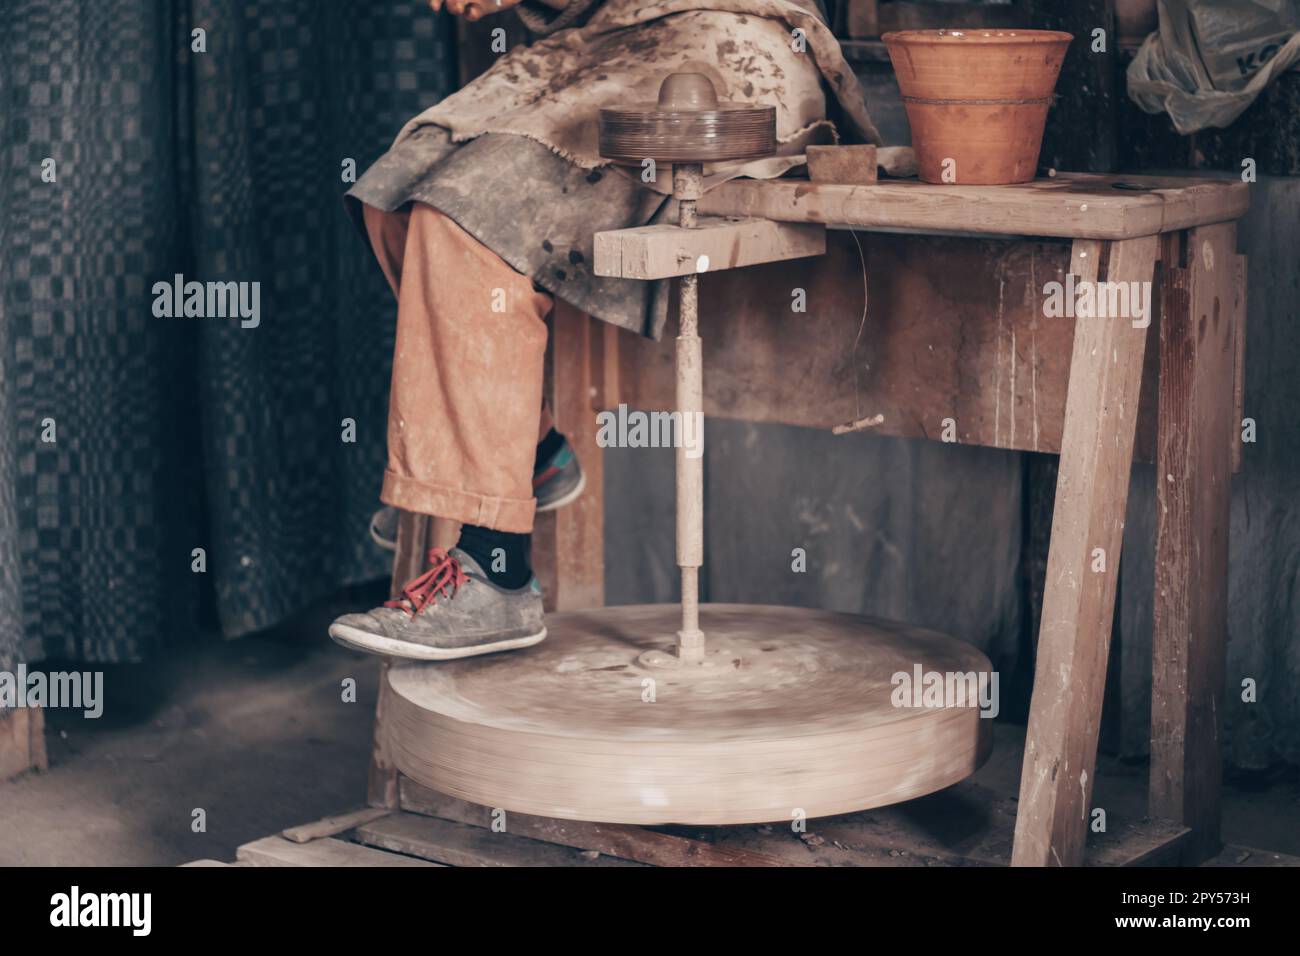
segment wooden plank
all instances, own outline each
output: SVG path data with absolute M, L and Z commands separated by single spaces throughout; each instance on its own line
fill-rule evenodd
M 1076 321 L 1045 593 L 1012 859 L 1013 865 L 1075 866 L 1081 862 L 1094 777 L 1097 741 L 1116 589 L 1147 331 L 1120 319 L 1098 318 Z M 1157 252 L 1157 238 L 1149 237 L 1106 245 L 1088 239 L 1074 242 L 1071 271 L 1088 281 L 1152 282 Z M 1098 271 L 1103 253 L 1105 273 Z
M 791 862 L 769 854 L 740 849 L 731 849 L 638 826 L 568 821 L 511 812 L 506 815 L 507 832 L 524 837 L 658 866 L 790 866 Z M 401 782 L 401 806 L 405 810 L 479 827 L 491 827 L 491 809 L 441 794 L 404 777 Z
M 339 834 L 387 815 L 392 811 L 386 808 L 369 807 L 344 814 L 326 817 L 315 822 L 286 829 L 281 834 L 284 838 L 296 843 L 302 843 Z
M 438 863 L 460 867 L 509 866 L 532 867 L 573 866 L 584 867 L 622 867 L 639 865 L 629 861 L 552 844 L 437 818 L 400 812 L 360 827 L 357 832 L 358 839 L 371 846 Z
M 829 856 L 834 864 L 854 857 L 837 858 L 829 848 L 847 849 L 865 865 L 1005 866 L 1011 863 L 1014 829 L 1018 809 L 1014 798 L 999 788 L 967 780 L 949 789 L 905 804 L 808 822 L 809 832 L 822 839 L 817 856 Z M 1167 820 L 1119 821 L 1104 833 L 1089 832 L 1082 865 L 1093 867 L 1177 865 L 1180 848 L 1189 831 Z M 769 839 L 776 842 L 782 835 L 773 832 Z
M 701 217 L 696 228 L 687 229 L 676 225 L 663 224 L 595 233 L 593 271 L 597 276 L 638 279 L 661 279 L 736 268 L 770 262 L 820 255 L 825 252 L 825 228 L 819 225 L 779 223 L 768 219 Z
M 45 717 L 44 708 L 28 708 L 29 715 L 28 724 L 29 758 L 31 767 L 39 771 L 49 770 L 49 765 L 45 735 Z
M 797 866 L 830 865 L 887 866 L 1006 866 L 1010 861 L 1016 807 L 1014 801 L 968 780 L 949 790 L 901 805 L 808 821 L 806 834 L 794 834 L 788 826 L 679 827 L 649 828 L 561 821 L 509 812 L 505 818 L 507 832 L 536 840 L 590 850 L 658 866 Z M 1083 863 L 1088 866 L 1144 866 L 1175 865 L 1188 829 L 1162 820 L 1128 822 L 1105 834 L 1090 833 Z M 437 793 L 403 777 L 402 809 L 483 828 L 490 827 L 492 810 Z
M 596 349 L 595 321 L 562 301 L 557 301 L 551 324 L 546 391 L 552 410 L 556 429 L 565 434 L 582 467 L 586 481 L 584 492 L 576 501 L 563 508 L 536 516 L 532 547 L 532 563 L 545 592 L 547 610 L 570 610 L 604 606 L 604 454 L 597 441 L 595 366 L 603 360 L 603 352 Z
M 367 801 L 371 807 L 394 809 L 397 805 L 397 771 L 387 737 L 386 715 L 389 690 L 388 675 L 392 659 L 385 657 L 380 660 L 379 687 L 373 728 L 371 762 L 368 770 Z M 404 511 L 399 514 L 397 545 L 390 581 L 390 594 L 396 596 L 404 585 L 424 570 L 431 531 L 431 522 L 428 516 Z
M 1161 334 L 1156 553 L 1155 564 L 1150 811 L 1191 827 L 1190 862 L 1198 862 L 1218 852 L 1222 768 L 1219 746 L 1220 715 L 1225 673 L 1231 457 L 1234 433 L 1238 257 L 1233 223 L 1192 229 L 1185 240 L 1185 269 L 1170 269 L 1166 286 L 1166 312 Z
M 1230 844 L 1224 846 L 1217 854 L 1200 865 L 1209 867 L 1300 867 L 1300 856 Z
M 431 544 L 431 522 L 428 516 L 411 512 L 401 511 L 399 515 L 396 552 L 390 577 L 390 595 L 396 597 L 404 585 L 422 573 L 426 568 L 427 551 Z
M 596 409 L 602 409 L 616 407 L 621 399 L 620 362 L 620 342 L 622 338 L 632 334 L 611 323 L 601 322 L 597 331 L 599 339 L 595 366 L 594 370 L 596 394 L 593 404 Z
M 1235 339 L 1234 350 L 1233 426 L 1232 451 L 1232 470 L 1234 474 L 1240 471 L 1243 463 L 1244 445 L 1242 441 L 1243 420 L 1245 416 L 1245 369 L 1247 290 L 1247 261 L 1245 256 L 1235 256 L 1234 306 L 1233 310 Z
M 846 185 L 872 184 L 878 181 L 877 168 L 877 147 L 873 145 L 841 145 L 829 146 L 809 145 L 806 149 L 807 164 L 809 179 L 815 183 Z
M 239 847 L 237 851 L 237 860 L 245 865 L 264 867 L 335 867 L 339 866 L 394 867 L 426 867 L 439 865 L 423 859 L 417 859 L 331 838 L 327 838 L 305 843 L 295 843 L 278 836 L 270 836 Z
M 883 180 L 873 185 L 846 186 L 817 184 L 798 180 L 736 180 L 711 189 L 699 202 L 700 214 L 766 218 L 782 221 L 852 225 L 875 229 L 907 229 L 1074 238 L 1124 239 L 1239 218 L 1248 209 L 1248 184 L 1234 181 L 1142 176 L 1108 176 L 1084 173 L 1063 173 L 1022 185 L 988 186 L 922 183 L 910 180 Z M 1119 188 L 1118 183 L 1140 188 Z
M 825 257 L 722 273 L 700 282 L 707 416 L 827 428 L 881 413 L 884 420 L 871 432 L 899 437 L 940 439 L 952 420 L 952 439 L 963 444 L 1059 453 L 1075 319 L 1070 315 L 1045 315 L 1045 295 L 1050 283 L 1065 283 L 1070 259 L 1070 246 L 1059 241 L 973 239 L 832 231 Z M 619 401 L 646 410 L 675 408 L 674 321 L 660 342 L 633 335 L 621 336 Z M 1156 348 L 1143 372 L 1150 377 L 1139 407 L 1137 460 L 1154 461 Z M 865 319 L 859 241 L 870 280 L 870 303 Z M 806 311 L 794 311 L 798 294 Z
M 44 714 L 42 708 L 23 707 L 0 710 L 0 781 L 6 780 L 32 769 L 44 770 L 48 768 L 44 737 Z
M 0 711 L 0 781 L 7 780 L 26 771 L 31 768 L 30 751 L 29 722 L 30 718 L 27 708 L 16 708 Z

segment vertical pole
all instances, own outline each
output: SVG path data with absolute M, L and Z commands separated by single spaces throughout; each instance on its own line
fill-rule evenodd
M 677 635 L 679 660 L 688 663 L 698 663 L 704 659 L 704 635 L 700 629 L 698 600 L 699 572 L 703 559 L 703 455 L 691 458 L 684 440 L 679 440 L 676 449 L 676 483 L 677 561 L 681 574 L 682 627 Z M 702 420 L 702 351 L 698 328 L 698 273 L 682 277 L 680 287 L 679 334 L 676 340 L 676 400 L 682 424 L 679 439 L 686 433 L 686 422 L 693 417 Z M 679 204 L 679 225 L 683 228 L 696 228 L 696 203 L 702 192 L 702 163 L 681 163 L 673 166 L 673 193 Z
M 1240 418 L 1234 414 L 1236 325 L 1244 319 L 1245 303 L 1236 296 L 1239 266 L 1234 223 L 1216 223 L 1189 229 L 1166 261 L 1166 280 L 1161 292 L 1157 512 L 1149 813 L 1187 826 L 1191 831 L 1183 856 L 1183 865 L 1195 865 L 1219 853 L 1222 774 L 1220 746 L 1225 675 L 1232 450 Z

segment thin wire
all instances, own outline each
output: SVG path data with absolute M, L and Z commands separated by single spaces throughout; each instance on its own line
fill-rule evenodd
M 861 420 L 863 416 L 861 406 L 861 389 L 859 381 L 859 368 L 857 358 L 857 351 L 865 326 L 868 308 L 868 279 L 863 250 L 854 228 L 850 226 L 849 228 L 855 242 L 861 266 L 864 292 L 864 300 L 861 321 L 852 349 L 852 360 L 854 372 L 855 388 L 855 420 Z

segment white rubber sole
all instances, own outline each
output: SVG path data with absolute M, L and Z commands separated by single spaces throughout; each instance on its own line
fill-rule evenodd
M 539 643 L 546 638 L 548 630 L 544 627 L 535 634 L 498 641 L 491 643 L 458 648 L 435 648 L 370 633 L 351 626 L 334 623 L 329 628 L 329 636 L 340 644 L 359 651 L 410 660 L 429 661 L 453 660 L 528 647 Z
M 569 504 L 581 496 L 586 484 L 586 475 L 584 471 L 580 476 L 579 483 L 568 493 L 555 501 L 536 509 L 537 513 L 544 513 L 556 510 Z M 379 535 L 372 523 L 369 527 L 369 533 L 373 543 L 386 550 L 396 552 L 396 542 L 388 540 Z

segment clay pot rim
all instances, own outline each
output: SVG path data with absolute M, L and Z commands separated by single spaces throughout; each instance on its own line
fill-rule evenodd
M 908 45 L 996 45 L 1000 44 L 1017 45 L 1028 45 L 1064 42 L 1069 43 L 1074 39 L 1072 34 L 1062 31 L 1027 29 L 996 29 L 977 28 L 973 29 L 920 29 L 888 32 L 880 38 L 887 45 L 894 43 Z

